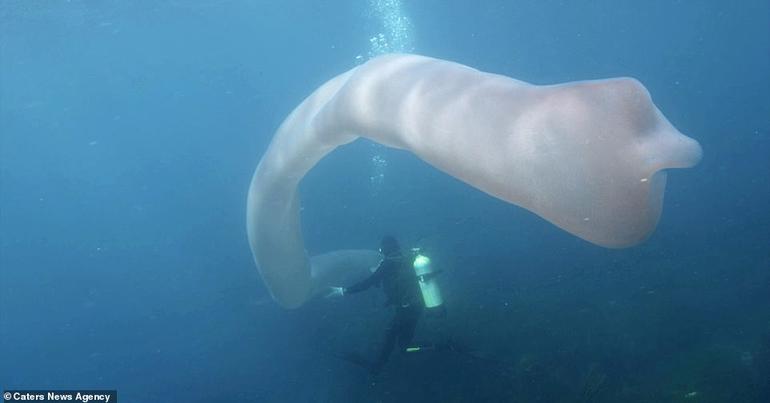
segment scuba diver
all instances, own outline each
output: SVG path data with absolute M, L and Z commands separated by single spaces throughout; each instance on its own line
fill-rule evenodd
M 332 287 L 328 296 L 345 296 L 361 292 L 375 286 L 381 286 L 386 296 L 386 306 L 394 306 L 395 313 L 387 329 L 383 343 L 374 362 L 370 362 L 354 353 L 343 356 L 346 360 L 368 368 L 372 374 L 377 374 L 387 361 L 397 343 L 401 352 L 414 352 L 426 349 L 435 349 L 435 346 L 410 346 L 419 320 L 426 308 L 440 307 L 439 313 L 444 313 L 441 297 L 433 277 L 437 272 L 430 269 L 430 261 L 426 256 L 409 253 L 403 254 L 396 238 L 384 235 L 380 244 L 380 252 L 383 258 L 376 270 L 367 278 L 349 287 Z

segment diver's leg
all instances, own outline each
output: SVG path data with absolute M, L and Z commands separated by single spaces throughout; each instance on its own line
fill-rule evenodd
M 402 353 L 410 351 L 413 348 L 417 348 L 419 351 L 419 347 L 410 346 L 410 344 L 413 340 L 417 324 L 422 313 L 422 308 L 413 306 L 404 309 L 404 314 L 402 320 L 402 326 L 398 335 L 399 346 Z
M 389 326 L 386 332 L 385 338 L 375 362 L 373 364 L 371 370 L 374 373 L 378 373 L 387 361 L 391 353 L 395 346 L 402 324 L 403 319 L 401 309 L 397 309 L 396 313 Z
M 404 317 L 401 328 L 398 334 L 399 347 L 400 347 L 402 352 L 406 350 L 406 349 L 413 340 L 419 316 L 413 312 L 410 312 L 409 315 Z

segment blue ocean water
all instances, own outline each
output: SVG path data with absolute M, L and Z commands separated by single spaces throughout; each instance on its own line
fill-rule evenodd
M 770 2 L 764 0 L 726 1 L 461 1 L 457 0 L 305 1 L 76 1 L 4 0 L 0 3 L 0 362 L 0 389 L 116 389 L 122 402 L 389 402 L 393 401 L 628 402 L 770 402 Z M 318 301 L 288 312 L 272 302 L 254 266 L 245 233 L 245 199 L 251 174 L 282 119 L 321 83 L 381 52 L 411 51 L 540 84 L 631 75 L 643 82 L 669 121 L 702 144 L 705 158 L 696 168 L 670 171 L 663 214 L 655 234 L 640 247 L 605 250 L 568 234 L 524 210 L 495 199 L 440 172 L 409 154 L 362 141 L 345 146 L 320 163 L 302 183 L 303 229 L 309 254 L 344 248 L 375 248 L 383 233 L 394 233 L 405 243 L 430 247 L 435 263 L 445 270 L 440 279 L 448 310 L 446 319 L 424 318 L 417 329 L 418 340 L 453 339 L 464 351 L 394 357 L 376 378 L 336 357 L 343 351 L 375 351 L 390 318 L 376 290 L 350 300 Z

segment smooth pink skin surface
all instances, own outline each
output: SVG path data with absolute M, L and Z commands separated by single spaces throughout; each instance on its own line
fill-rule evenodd
M 387 55 L 372 60 L 324 84 L 297 107 L 282 124 L 253 175 L 247 205 L 247 227 L 252 251 L 261 275 L 276 301 L 288 308 L 300 306 L 325 282 L 323 276 L 312 276 L 300 229 L 297 185 L 308 170 L 333 149 L 362 136 L 388 146 L 408 150 L 435 167 L 491 195 L 534 212 L 560 228 L 597 245 L 616 248 L 634 245 L 646 239 L 655 228 L 661 213 L 666 177 L 664 169 L 689 167 L 698 163 L 702 154 L 699 144 L 673 127 L 652 102 L 649 92 L 635 79 L 625 78 L 536 86 L 503 76 L 481 72 L 460 64 L 414 55 Z M 342 252 L 335 257 L 350 262 Z

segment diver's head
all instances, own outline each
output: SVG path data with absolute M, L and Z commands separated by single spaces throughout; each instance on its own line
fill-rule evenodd
M 387 235 L 381 239 L 380 243 L 380 247 L 379 251 L 386 257 L 400 254 L 400 247 L 395 237 Z

